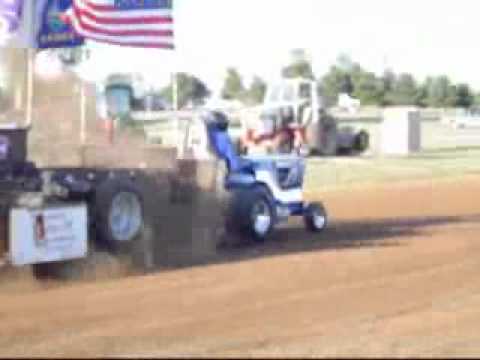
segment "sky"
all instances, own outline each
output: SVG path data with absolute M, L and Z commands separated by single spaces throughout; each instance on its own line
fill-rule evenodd
M 478 19 L 480 15 L 480 3 L 471 0 L 441 1 L 404 0 L 400 1 L 370 0 L 299 0 L 291 1 L 269 0 L 175 0 L 174 7 L 176 51 L 137 49 L 92 44 L 91 61 L 85 65 L 86 72 L 91 78 L 115 71 L 140 71 L 150 83 L 166 82 L 173 71 L 191 72 L 203 80 L 215 91 L 221 87 L 227 67 L 232 66 L 238 68 L 247 81 L 254 75 L 259 75 L 269 81 L 279 77 L 281 67 L 288 62 L 290 50 L 296 48 L 304 48 L 310 56 L 317 76 L 324 74 L 335 61 L 339 54 L 346 54 L 369 70 L 380 74 L 387 66 L 397 72 L 410 72 L 420 79 L 428 75 L 446 74 L 455 81 L 468 83 L 480 91 L 480 47 L 478 43 Z

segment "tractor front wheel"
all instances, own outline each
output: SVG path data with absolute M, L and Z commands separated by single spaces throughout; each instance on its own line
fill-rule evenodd
M 327 227 L 328 219 L 327 213 L 322 203 L 313 203 L 309 205 L 305 211 L 304 218 L 305 225 L 307 229 L 312 232 L 321 232 Z

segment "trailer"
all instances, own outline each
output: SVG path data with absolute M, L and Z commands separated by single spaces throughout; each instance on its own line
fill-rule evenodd
M 36 276 L 40 278 L 55 276 L 61 269 L 70 266 L 75 260 L 86 258 L 91 250 L 98 249 L 117 254 L 129 251 L 134 240 L 141 236 L 144 226 L 144 215 L 142 194 L 136 182 L 137 172 L 128 170 L 111 170 L 92 168 L 39 168 L 33 163 L 27 160 L 27 140 L 29 128 L 20 128 L 12 125 L 0 127 L 0 213 L 2 234 L 0 242 L 0 256 L 5 264 L 13 266 L 22 266 L 31 265 Z

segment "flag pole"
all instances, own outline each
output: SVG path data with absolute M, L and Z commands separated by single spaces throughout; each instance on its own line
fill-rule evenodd
M 85 146 L 87 138 L 86 123 L 86 92 L 85 85 L 83 80 L 80 80 L 80 142 L 82 147 Z
M 33 0 L 27 0 L 24 4 L 23 13 L 24 11 L 25 30 L 25 38 L 27 41 L 26 48 L 27 46 L 27 91 L 26 114 L 26 126 L 31 127 L 33 123 L 33 107 L 34 85 L 34 60 L 36 51 L 35 34 L 35 4 Z
M 85 82 L 81 76 L 80 78 L 80 143 L 83 148 L 86 144 L 87 138 L 87 125 L 86 110 L 87 104 L 86 91 L 86 87 Z M 86 61 L 88 57 L 88 53 L 83 49 L 81 49 L 81 61 Z
M 26 127 L 28 128 L 32 126 L 33 120 L 33 107 L 34 85 L 34 63 L 35 49 L 31 48 L 27 48 L 27 92 L 26 115 Z
M 172 89 L 173 115 L 174 121 L 177 131 L 177 135 L 176 139 L 177 145 L 177 157 L 182 158 L 183 156 L 183 145 L 181 127 L 180 120 L 178 112 L 179 108 L 178 95 L 178 78 L 176 69 L 174 69 L 172 73 Z
M 173 107 L 175 112 L 179 111 L 178 110 L 178 83 L 177 74 L 175 70 L 174 70 L 172 74 L 172 84 L 173 82 L 172 91 Z

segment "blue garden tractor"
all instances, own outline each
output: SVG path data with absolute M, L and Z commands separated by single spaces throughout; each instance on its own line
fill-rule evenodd
M 293 216 L 302 216 L 307 230 L 314 232 L 321 232 L 327 227 L 327 213 L 322 203 L 306 203 L 303 199 L 303 188 L 305 169 L 305 161 L 301 156 L 293 155 L 239 156 L 228 133 L 228 119 L 222 112 L 210 111 L 203 118 L 207 131 L 208 142 L 215 155 L 226 163 L 227 173 L 225 180 L 225 189 L 232 193 L 232 197 L 227 218 L 227 231 L 233 231 L 250 237 L 257 241 L 262 241 L 267 238 L 277 224 L 286 221 Z

